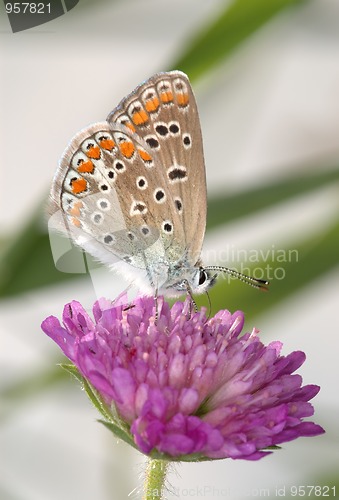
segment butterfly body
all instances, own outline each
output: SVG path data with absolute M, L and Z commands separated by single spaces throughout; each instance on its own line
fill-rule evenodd
M 52 226 L 70 237 L 75 243 L 97 259 L 119 272 L 132 281 L 146 294 L 163 293 L 167 295 L 179 295 L 186 292 L 202 293 L 214 282 L 209 272 L 203 270 L 200 258 L 206 223 L 206 183 L 202 139 L 196 102 L 187 76 L 179 70 L 155 75 L 139 86 L 120 103 L 108 116 L 107 121 L 94 124 L 81 131 L 74 137 L 65 151 L 54 179 L 51 192 L 51 202 Z

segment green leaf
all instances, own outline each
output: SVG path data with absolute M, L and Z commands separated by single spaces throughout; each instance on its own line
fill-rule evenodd
M 71 364 L 60 364 L 61 367 L 68 372 L 78 380 L 81 384 L 90 400 L 94 406 L 102 415 L 106 420 L 112 421 L 112 415 L 106 404 L 102 399 L 99 393 L 89 384 L 87 380 L 83 377 L 75 366 Z
M 84 379 L 75 366 L 75 365 L 67 363 L 60 363 L 59 366 L 64 370 L 71 374 L 74 377 L 83 385 L 84 381 Z
M 136 449 L 136 450 L 140 451 L 139 449 L 134 442 L 131 436 L 128 432 L 121 428 L 119 426 L 112 422 L 108 422 L 103 420 L 98 420 L 98 421 L 111 431 L 114 435 L 115 437 L 124 441 L 129 445 Z
M 90 400 L 94 406 L 101 414 L 105 420 L 98 419 L 98 421 L 107 427 L 118 438 L 123 440 L 137 449 L 129 432 L 128 424 L 121 420 L 114 407 L 110 410 L 99 394 L 91 385 L 80 373 L 74 364 L 61 364 L 60 366 L 78 380 L 81 384 Z
M 182 70 L 189 74 L 190 79 L 194 80 L 221 62 L 227 57 L 242 43 L 251 35 L 262 27 L 275 16 L 287 8 L 292 6 L 296 6 L 305 2 L 305 0 L 235 0 L 230 5 L 226 5 L 223 12 L 203 31 L 193 38 L 189 47 L 186 51 L 171 67 Z

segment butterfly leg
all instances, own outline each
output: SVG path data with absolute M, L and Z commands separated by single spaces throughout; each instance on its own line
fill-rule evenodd
M 209 319 L 210 319 L 212 312 L 212 308 L 210 296 L 207 290 L 206 292 L 205 292 L 208 299 L 209 307 L 209 311 L 207 316 L 206 321 Z
M 123 307 L 123 311 L 127 311 L 135 307 L 135 304 L 130 304 L 124 308 Z
M 192 314 L 192 305 L 194 310 L 195 313 L 198 312 L 198 308 L 196 303 L 193 297 L 192 289 L 191 288 L 188 281 L 187 280 L 183 280 L 183 284 L 185 285 L 187 294 L 190 298 L 190 317 Z
M 158 287 L 157 289 L 156 287 L 154 296 L 155 306 L 155 324 L 157 324 L 159 316 L 158 305 Z
M 132 284 L 131 284 L 121 294 L 113 300 L 111 302 L 113 306 L 120 305 L 124 305 L 122 304 L 121 303 L 121 296 L 125 294 L 127 295 L 128 291 L 132 288 Z M 127 311 L 135 307 L 135 303 L 134 305 L 132 300 L 131 302 L 130 299 L 126 305 L 125 304 L 122 310 L 125 311 Z M 120 304 L 119 302 L 120 300 Z

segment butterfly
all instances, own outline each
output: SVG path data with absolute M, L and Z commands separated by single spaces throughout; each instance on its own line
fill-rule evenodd
M 207 197 L 202 135 L 196 101 L 187 75 L 179 71 L 171 71 L 156 74 L 135 88 L 108 116 L 106 121 L 93 124 L 76 134 L 64 152 L 53 181 L 50 198 L 50 212 L 53 217 L 53 226 L 70 237 L 73 241 L 96 259 L 121 273 L 144 294 L 174 296 L 185 293 L 190 295 L 203 293 L 213 285 L 219 272 L 228 273 L 258 288 L 265 288 L 268 282 L 243 275 L 234 270 L 218 266 L 204 266 L 200 258 L 206 227 Z

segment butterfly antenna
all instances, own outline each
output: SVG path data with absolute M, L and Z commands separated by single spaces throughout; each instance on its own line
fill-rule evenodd
M 235 270 L 229 268 L 218 266 L 208 266 L 203 269 L 217 271 L 221 273 L 224 273 L 236 278 L 245 283 L 253 287 L 264 291 L 268 291 L 269 281 L 265 280 L 258 279 L 241 273 Z

